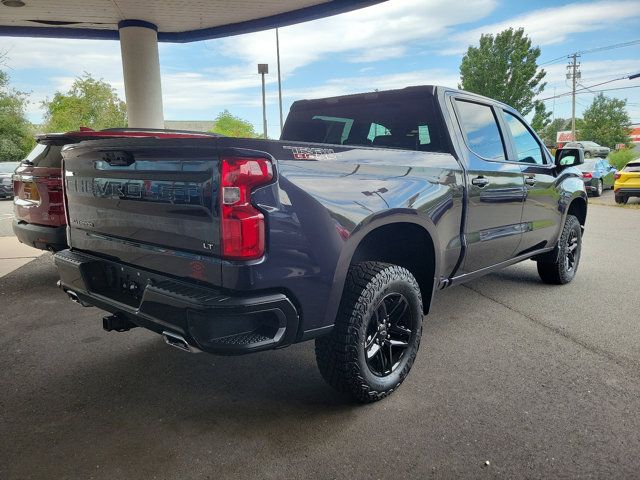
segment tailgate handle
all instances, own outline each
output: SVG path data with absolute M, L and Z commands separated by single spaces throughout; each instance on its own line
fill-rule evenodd
M 108 152 L 104 152 L 102 156 L 102 160 L 112 166 L 129 166 L 135 162 L 135 158 L 131 153 L 124 151 L 112 151 Z

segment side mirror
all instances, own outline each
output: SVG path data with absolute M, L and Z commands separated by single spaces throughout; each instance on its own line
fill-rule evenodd
M 557 149 L 555 156 L 555 164 L 557 168 L 561 169 L 566 168 L 570 166 L 576 166 L 584 163 L 584 153 L 583 149 L 579 148 L 565 148 L 563 149 Z

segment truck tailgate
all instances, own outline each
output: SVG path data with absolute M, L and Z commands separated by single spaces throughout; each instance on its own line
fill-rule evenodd
M 218 255 L 220 250 L 219 220 L 216 203 L 219 180 L 218 155 L 216 149 L 217 139 L 165 139 L 144 138 L 89 141 L 67 147 L 63 152 L 70 246 L 120 258 L 145 264 L 144 256 L 154 259 L 148 267 L 160 270 L 174 269 L 175 275 L 175 266 L 164 265 L 160 257 L 194 254 L 199 259 Z

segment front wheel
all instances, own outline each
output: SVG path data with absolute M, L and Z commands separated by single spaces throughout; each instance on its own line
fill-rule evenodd
M 333 331 L 329 335 L 316 339 L 315 348 L 317 364 L 324 379 L 337 390 L 349 394 L 357 400 L 365 403 L 377 401 L 392 393 L 403 381 L 411 369 L 419 347 L 422 330 L 422 301 L 419 287 L 415 279 L 409 271 L 399 266 L 377 262 L 363 262 L 350 266 L 343 295 Z
M 591 158 L 592 156 L 591 152 L 587 151 L 585 151 L 584 154 L 584 158 Z
M 571 214 L 567 216 L 559 242 L 557 254 L 553 261 L 543 261 L 541 260 L 537 262 L 537 269 L 540 277 L 544 283 L 559 285 L 569 283 L 575 276 L 580 261 L 581 249 L 581 226 L 577 218 Z

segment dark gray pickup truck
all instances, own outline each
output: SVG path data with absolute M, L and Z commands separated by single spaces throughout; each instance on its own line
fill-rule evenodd
M 408 374 L 419 348 L 423 315 L 429 312 L 433 293 L 529 258 L 536 261 L 542 282 L 564 285 L 574 277 L 580 260 L 581 240 L 587 212 L 587 196 L 580 172 L 574 167 L 583 161 L 581 150 L 560 150 L 554 159 L 520 115 L 507 105 L 465 92 L 432 86 L 294 102 L 279 140 L 225 138 L 171 138 L 153 137 L 83 141 L 63 149 L 69 249 L 55 254 L 62 289 L 75 301 L 111 312 L 104 319 L 104 329 L 121 331 L 140 326 L 163 335 L 167 343 L 186 351 L 237 354 L 281 347 L 315 338 L 317 363 L 324 378 L 334 387 L 365 402 L 378 400 L 395 390 Z

